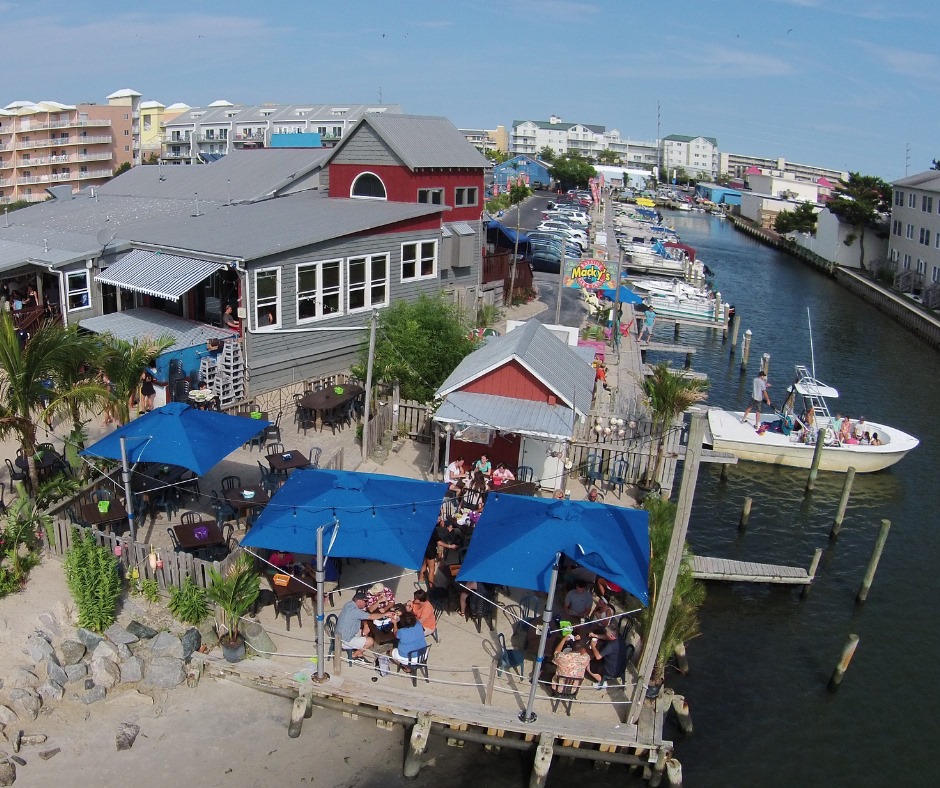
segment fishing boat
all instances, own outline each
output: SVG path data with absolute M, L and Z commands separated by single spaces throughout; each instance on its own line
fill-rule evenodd
M 802 468 L 811 468 L 817 441 L 823 439 L 820 470 L 846 472 L 851 466 L 859 473 L 880 471 L 895 464 L 920 443 L 918 439 L 898 429 L 879 423 L 863 421 L 864 432 L 862 440 L 842 437 L 829 412 L 827 400 L 838 398 L 838 390 L 817 380 L 805 366 L 797 365 L 795 382 L 788 390 L 788 396 L 781 413 L 761 415 L 760 428 L 755 427 L 750 415 L 746 423 L 742 422 L 743 412 L 714 409 L 708 410 L 708 432 L 705 443 L 715 450 L 730 453 L 743 460 Z M 850 420 L 850 436 L 855 430 L 858 420 Z M 877 434 L 878 442 L 864 440 L 865 432 L 872 438 Z M 802 409 L 795 405 L 799 399 Z

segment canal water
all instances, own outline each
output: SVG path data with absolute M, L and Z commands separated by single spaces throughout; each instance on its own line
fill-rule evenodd
M 933 782 L 923 758 L 940 732 L 940 721 L 934 711 L 940 638 L 934 621 L 940 557 L 936 510 L 940 449 L 935 387 L 940 379 L 940 355 L 817 271 L 736 231 L 729 222 L 710 217 L 671 214 L 666 218 L 716 273 L 717 286 L 742 316 L 741 329 L 753 331 L 748 372 L 740 372 L 740 350 L 732 360 L 719 332 L 688 330 L 679 341 L 698 347 L 693 367 L 709 374 L 709 404 L 743 409 L 762 353 L 770 353 L 771 400 L 779 405 L 796 364 L 810 364 L 809 308 L 817 377 L 838 389 L 842 397 L 829 408 L 898 427 L 920 438 L 922 444 L 891 470 L 857 476 L 842 532 L 833 547 L 827 539 L 844 477 L 823 473 L 811 497 L 803 497 L 806 471 L 743 463 L 732 467 L 722 483 L 719 466 L 703 465 L 690 521 L 689 542 L 697 554 L 763 562 L 808 566 L 816 547 L 826 548 L 810 597 L 801 601 L 798 590 L 743 584 L 710 584 L 701 617 L 703 634 L 689 644 L 690 676 L 671 675 L 668 683 L 689 698 L 696 734 L 675 741 L 688 786 L 911 785 Z M 883 517 L 893 524 L 867 604 L 856 608 L 854 600 Z M 849 632 L 860 635 L 859 649 L 838 693 L 827 693 L 826 684 Z M 748 530 L 740 535 L 737 525 L 744 496 L 754 501 Z M 671 327 L 662 327 L 661 341 L 670 341 Z

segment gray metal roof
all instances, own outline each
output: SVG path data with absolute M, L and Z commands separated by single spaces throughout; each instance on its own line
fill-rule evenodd
M 445 423 L 479 424 L 502 431 L 549 438 L 562 439 L 570 438 L 573 433 L 574 414 L 570 408 L 560 404 L 553 405 L 492 395 L 457 391 L 449 394 L 434 416 L 435 421 Z
M 350 130 L 333 150 L 334 155 L 345 146 L 362 124 L 369 124 L 389 146 L 409 169 L 432 168 L 486 168 L 487 160 L 459 131 L 448 119 L 444 117 L 369 113 L 362 118 L 357 126 Z
M 231 205 L 212 205 L 198 216 L 188 214 L 126 229 L 123 234 L 131 242 L 151 244 L 171 249 L 233 257 L 247 260 L 315 244 L 399 222 L 439 213 L 443 207 L 424 204 L 395 203 L 375 200 L 353 200 L 330 198 L 316 192 L 304 192 L 261 202 Z
M 925 172 L 920 173 L 894 181 L 891 185 L 897 187 L 908 187 L 917 188 L 928 191 L 937 191 L 940 187 L 940 171 L 934 170 L 930 170 Z
M 197 193 L 200 201 L 209 200 L 221 203 L 249 201 L 264 198 L 310 172 L 319 169 L 331 153 L 331 149 L 257 149 L 234 151 L 210 165 L 137 166 L 99 187 L 99 194 L 129 197 L 182 199 L 194 201 Z
M 584 415 L 590 411 L 595 377 L 592 365 L 535 319 L 529 321 L 502 336 L 492 338 L 464 359 L 438 389 L 436 397 L 450 396 L 459 389 L 487 372 L 515 359 L 528 369 L 556 393 L 560 401 L 573 405 L 578 413 Z M 533 406 L 539 403 L 525 402 L 525 406 Z
M 263 123 L 278 121 L 311 121 L 324 122 L 357 119 L 373 108 L 381 108 L 383 113 L 401 113 L 401 106 L 397 104 L 384 104 L 311 103 L 307 104 L 266 105 L 202 107 L 195 107 L 171 120 L 165 122 L 165 127 L 238 123 Z M 347 110 L 341 117 L 333 114 L 334 108 L 343 108 Z M 297 113 L 308 110 L 303 116 Z M 237 113 L 229 118 L 229 113 Z
M 475 235 L 476 231 L 466 222 L 456 222 L 451 224 L 453 231 L 460 236 L 468 236 Z
M 233 332 L 160 311 L 146 308 L 137 308 L 81 320 L 79 324 L 82 328 L 98 333 L 106 333 L 129 342 L 142 338 L 156 339 L 167 334 L 174 339 L 174 345 L 165 352 L 197 346 L 210 339 L 231 337 Z
M 136 250 L 122 258 L 95 277 L 96 281 L 174 301 L 178 301 L 180 297 L 196 285 L 225 266 L 219 263 L 148 251 Z

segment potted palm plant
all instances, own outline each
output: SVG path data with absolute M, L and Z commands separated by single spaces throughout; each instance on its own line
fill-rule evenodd
M 254 604 L 259 594 L 259 577 L 254 567 L 253 557 L 243 551 L 235 560 L 229 568 L 220 572 L 213 567 L 208 570 L 210 582 L 206 592 L 209 600 L 213 602 L 221 613 L 221 620 L 216 623 L 224 658 L 230 662 L 238 662 L 245 657 L 245 643 L 239 632 L 240 619 Z

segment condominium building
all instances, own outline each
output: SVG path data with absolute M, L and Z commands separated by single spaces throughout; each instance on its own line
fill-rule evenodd
M 690 177 L 712 181 L 717 179 L 719 167 L 719 153 L 717 140 L 713 137 L 680 135 L 674 134 L 662 138 L 662 154 L 663 178 L 671 178 L 673 170 L 682 168 Z
M 720 173 L 735 178 L 743 178 L 749 168 L 756 168 L 766 174 L 778 174 L 787 175 L 796 180 L 816 182 L 820 177 L 832 182 L 846 181 L 848 177 L 848 172 L 820 166 L 800 164 L 788 161 L 784 157 L 776 158 L 753 156 L 734 153 L 719 153 L 719 161 Z
M 498 125 L 495 130 L 471 129 L 460 129 L 461 134 L 473 145 L 482 152 L 493 151 L 498 151 L 504 153 L 508 153 L 509 149 L 509 134 L 504 126 Z
M 566 122 L 560 117 L 553 114 L 548 121 L 528 120 L 513 120 L 510 153 L 529 155 L 539 154 L 546 146 L 556 154 L 564 156 L 574 154 L 589 158 L 596 158 L 603 151 L 610 151 L 617 154 L 623 164 L 641 169 L 652 170 L 658 161 L 658 144 L 654 141 L 641 141 L 622 138 L 619 129 L 608 129 L 602 125 Z
M 930 170 L 925 172 L 901 179 L 892 183 L 894 189 L 891 216 L 891 232 L 889 242 L 889 258 L 895 265 L 899 274 L 914 272 L 915 288 L 933 284 L 940 284 L 940 171 Z
M 0 110 L 0 203 L 7 204 L 20 201 L 39 202 L 47 199 L 46 187 L 56 185 L 68 185 L 74 190 L 106 182 L 122 164 L 139 162 L 139 93 L 126 88 L 110 95 L 107 104 L 65 104 L 55 101 L 15 101 Z
M 164 134 L 161 159 L 170 164 L 187 164 L 214 159 L 241 148 L 272 147 L 271 135 L 288 134 L 319 134 L 323 147 L 332 147 L 367 113 L 402 114 L 401 106 L 396 104 L 306 104 L 242 106 L 220 99 L 203 108 L 190 108 L 173 118 L 164 120 Z

